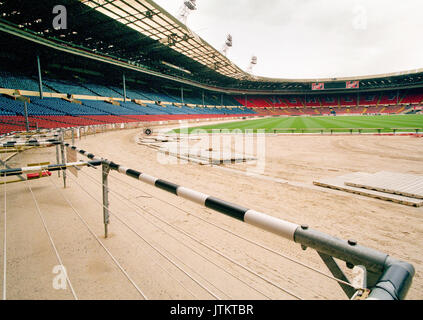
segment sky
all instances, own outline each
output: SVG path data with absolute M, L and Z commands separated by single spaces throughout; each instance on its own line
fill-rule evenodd
M 253 71 L 254 75 L 275 78 L 312 79 L 371 75 L 411 70 L 423 67 L 423 0 L 238 0 L 197 0 L 197 10 L 189 14 L 187 26 L 220 52 L 229 33 L 233 38 L 233 46 L 228 52 L 227 57 L 243 70 L 247 70 L 252 56 L 257 56 L 258 62 Z M 183 0 L 155 0 L 155 2 L 174 16 L 178 16 Z

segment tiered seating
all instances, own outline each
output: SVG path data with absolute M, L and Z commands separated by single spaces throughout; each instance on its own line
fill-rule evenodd
M 376 106 L 380 97 L 380 94 L 366 94 L 361 96 L 360 95 L 359 105 L 362 106 Z
M 377 114 L 382 112 L 382 110 L 386 109 L 385 107 L 381 106 L 374 106 L 367 108 L 366 113 L 371 114 Z
M 27 103 L 27 109 L 30 123 L 33 127 L 46 128 L 50 128 L 91 125 L 109 123 L 118 123 L 140 121 L 151 121 L 223 117 L 230 117 L 255 114 L 255 112 L 250 109 L 242 107 L 196 107 L 164 105 L 148 104 L 144 106 L 131 102 L 122 102 L 118 105 L 113 104 L 103 101 L 82 99 L 81 104 L 73 103 L 57 98 L 47 98 L 41 99 L 37 97 L 30 97 L 30 103 Z M 13 131 L 24 130 L 25 124 L 24 117 L 24 104 L 23 102 L 0 96 L 0 120 L 2 133 Z
M 330 108 L 326 107 L 319 107 L 321 108 L 316 108 L 316 111 L 320 113 L 322 115 L 329 115 L 330 113 Z
M 337 107 L 339 108 L 334 108 L 335 112 L 338 114 L 343 114 L 356 113 L 357 110 L 356 110 L 351 107 Z
M 37 91 L 39 90 L 39 86 L 38 81 L 35 80 L 29 77 L 22 75 L 13 75 L 7 72 L 4 72 L 0 71 L 0 88 L 15 89 L 33 91 Z M 43 89 L 46 93 L 52 91 L 50 90 L 44 86 L 43 85 Z
M 283 99 L 283 101 L 290 107 L 304 107 L 304 104 L 301 98 L 297 97 L 288 97 Z
M 315 107 L 320 107 L 321 105 L 319 98 L 319 97 L 316 96 L 314 97 L 307 96 L 305 99 L 305 103 L 306 107 L 314 106 Z
M 304 114 L 309 115 L 316 115 L 315 109 L 313 108 L 306 108 L 299 110 L 302 111 Z
M 333 96 L 326 96 L 320 97 L 320 100 L 322 104 L 322 106 L 326 107 L 333 106 L 338 106 L 338 96 L 331 95 Z
M 411 94 L 407 94 L 401 101 L 402 104 L 419 104 L 423 103 L 423 93 L 409 93 Z
M 388 106 L 390 107 L 386 107 L 383 111 L 383 113 L 394 114 L 400 113 L 401 112 L 405 110 L 405 107 L 403 106 Z
M 399 92 L 399 102 L 396 91 L 359 94 L 359 101 L 357 94 L 332 94 L 328 95 L 316 94 L 280 96 L 247 96 L 247 102 L 245 96 L 232 96 L 192 89 L 184 89 L 183 104 L 180 89 L 169 87 L 164 89 L 150 87 L 145 83 L 137 87 L 137 83 L 130 82 L 126 89 L 128 101 L 123 103 L 122 89 L 115 85 L 104 85 L 78 80 L 63 80 L 43 78 L 44 91 L 68 94 L 91 96 L 80 100 L 82 104 L 73 103 L 57 98 L 47 98 L 30 97 L 31 103 L 27 104 L 30 123 L 34 127 L 36 123 L 41 128 L 49 128 L 106 123 L 120 123 L 124 122 L 193 119 L 254 115 L 273 116 L 277 115 L 294 116 L 313 116 L 335 114 L 358 114 L 398 113 L 407 112 L 409 104 L 418 105 L 423 103 L 423 90 L 412 89 Z M 1 132 L 20 130 L 24 127 L 24 103 L 0 96 L 0 114 Z M 15 76 L 5 72 L 0 72 L 0 87 L 11 89 L 21 89 L 38 92 L 38 82 L 33 78 L 23 75 Z M 106 98 L 119 98 L 119 104 L 106 102 Z M 143 100 L 144 106 L 130 101 L 132 99 Z M 157 101 L 163 102 L 158 105 Z
M 397 103 L 397 93 L 395 92 L 389 92 L 381 95 L 381 97 L 378 103 L 378 105 L 382 106 L 391 105 L 396 105 Z
M 252 96 L 247 98 L 247 106 L 262 115 L 273 115 L 277 114 L 290 115 L 326 115 L 335 113 L 339 115 L 346 114 L 353 114 L 357 115 L 362 114 L 394 113 L 403 112 L 404 110 L 400 108 L 388 108 L 386 112 L 384 107 L 393 106 L 397 106 L 397 91 L 369 93 L 357 95 L 358 94 L 320 95 L 313 96 L 309 95 L 304 97 L 298 96 L 292 96 L 256 97 Z M 423 104 L 423 93 L 419 90 L 410 91 L 400 93 L 400 104 L 404 106 L 412 104 Z M 245 97 L 238 96 L 234 98 L 243 105 L 245 105 Z M 283 109 L 279 112 L 274 107 L 280 107 Z
M 343 106 L 357 106 L 357 97 L 355 96 L 350 95 L 340 96 L 340 105 Z
M 117 90 L 112 89 L 105 86 L 103 86 L 95 84 L 84 84 L 83 86 L 92 92 L 99 96 L 106 97 L 123 97 L 123 95 Z
M 0 134 L 2 134 L 14 131 L 21 131 L 26 130 L 24 117 L 19 117 L 15 115 L 10 115 L 0 114 Z
M 59 93 L 73 94 L 78 95 L 87 95 L 92 96 L 93 92 L 88 89 L 81 86 L 75 83 L 62 80 L 44 79 L 43 78 L 43 83 L 47 86 L 51 88 L 55 91 Z
M 266 99 L 261 98 L 259 99 L 252 98 L 248 100 L 250 101 L 249 102 L 256 107 L 261 108 L 273 108 L 273 104 Z

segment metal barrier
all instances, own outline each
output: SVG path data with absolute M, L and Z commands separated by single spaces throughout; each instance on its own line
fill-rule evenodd
M 279 219 L 257 211 L 235 204 L 214 197 L 149 175 L 120 165 L 73 146 L 68 143 L 64 143 L 65 146 L 77 152 L 102 165 L 103 195 L 103 216 L 106 238 L 109 224 L 108 177 L 109 171 L 113 170 L 193 202 L 278 235 L 300 244 L 303 250 L 310 248 L 315 249 L 332 274 L 338 279 L 350 284 L 349 280 L 337 263 L 334 258 L 344 261 L 348 268 L 360 267 L 364 271 L 363 286 L 356 289 L 344 283 L 339 283 L 346 295 L 351 299 L 364 298 L 386 300 L 400 300 L 405 298 L 411 284 L 415 271 L 413 266 L 409 263 L 397 260 L 384 253 L 360 245 L 354 240 L 345 241 L 310 228 L 306 225 L 300 225 Z

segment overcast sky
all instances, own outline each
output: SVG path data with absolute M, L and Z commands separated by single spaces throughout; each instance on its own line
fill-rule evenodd
M 228 34 L 233 35 L 233 46 L 228 53 L 228 58 L 245 71 L 253 55 L 258 56 L 258 64 L 253 70 L 254 75 L 279 78 L 318 78 L 369 75 L 410 70 L 423 67 L 423 0 L 237 0 L 197 0 L 198 10 L 193 12 L 188 18 L 188 27 L 213 46 L 220 51 Z M 178 16 L 183 0 L 154 0 L 161 6 L 174 16 Z

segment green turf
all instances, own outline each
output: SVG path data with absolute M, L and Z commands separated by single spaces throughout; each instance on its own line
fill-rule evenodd
M 210 132 L 214 129 L 226 129 L 232 131 L 236 129 L 243 131 L 248 130 L 255 132 L 261 129 L 268 133 L 273 133 L 275 128 L 284 129 L 278 132 L 292 132 L 291 128 L 295 129 L 294 132 L 319 132 L 323 129 L 326 133 L 335 128 L 334 132 L 350 132 L 350 128 L 355 128 L 353 132 L 358 132 L 358 128 L 364 129 L 360 132 L 378 132 L 377 128 L 382 128 L 381 132 L 392 132 L 394 128 L 405 128 L 398 131 L 411 132 L 416 132 L 410 128 L 421 128 L 423 133 L 423 115 L 384 115 L 382 116 L 336 116 L 300 117 L 278 117 L 250 120 L 195 127 L 188 128 L 189 133 L 197 129 L 201 129 Z M 172 132 L 181 132 L 179 129 Z M 186 133 L 186 130 L 181 131 Z

